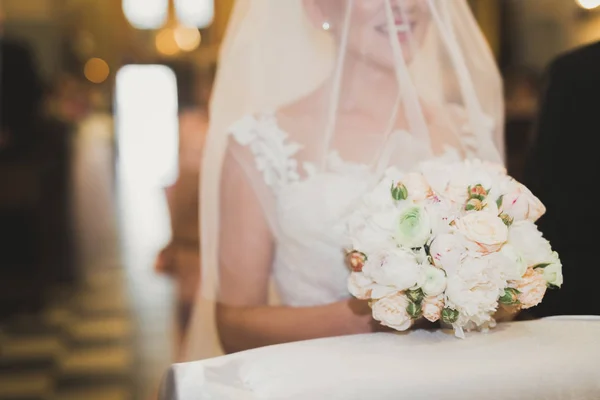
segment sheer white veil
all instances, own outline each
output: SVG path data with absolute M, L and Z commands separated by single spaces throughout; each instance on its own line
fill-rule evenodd
M 360 80 L 363 66 L 373 64 L 370 58 L 380 57 L 383 64 L 388 63 L 394 77 L 394 102 L 381 104 L 388 114 L 374 124 L 377 145 L 353 161 L 367 166 L 376 174 L 385 166 L 405 158 L 411 149 L 405 140 L 397 140 L 395 132 L 408 131 L 424 150 L 418 157 L 434 156 L 437 139 L 433 126 L 443 126 L 457 139 L 457 143 L 443 143 L 444 147 L 456 147 L 462 156 L 502 162 L 503 146 L 503 108 L 501 78 L 490 50 L 465 0 L 237 0 L 221 51 L 219 65 L 210 106 L 210 125 L 202 161 L 200 210 L 202 271 L 201 287 L 188 338 L 188 347 L 185 358 L 189 360 L 213 356 L 216 340 L 212 313 L 219 277 L 220 186 L 222 165 L 228 146 L 228 131 L 232 125 L 246 115 L 264 112 L 274 112 L 321 91 L 320 99 L 327 99 L 312 118 L 316 121 L 309 131 L 290 134 L 306 151 L 302 161 L 316 165 L 319 170 L 328 170 L 327 159 L 332 151 L 346 152 L 349 140 L 340 132 L 341 116 L 347 104 L 353 104 L 353 86 L 349 79 Z M 364 10 L 383 16 L 383 23 L 374 28 L 389 35 L 389 46 L 377 53 L 370 31 L 363 29 L 357 21 Z M 331 11 L 336 17 L 319 21 L 307 12 L 307 3 Z M 273 213 L 274 199 L 259 193 L 265 214 Z M 414 12 L 427 17 L 427 27 L 419 38 L 419 20 L 412 24 Z M 238 153 L 238 162 L 249 169 L 254 167 Z M 272 231 L 277 232 L 275 217 L 267 215 Z

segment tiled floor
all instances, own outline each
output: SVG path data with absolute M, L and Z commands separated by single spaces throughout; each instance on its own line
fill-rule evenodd
M 55 288 L 49 295 L 46 308 L 39 315 L 22 315 L 0 323 L 0 400 L 151 400 L 162 374 L 171 361 L 173 338 L 173 300 L 171 284 L 167 279 L 156 275 L 152 269 L 155 255 L 169 238 L 168 214 L 161 189 L 141 186 L 132 181 L 117 181 L 117 195 L 112 195 L 111 166 L 106 164 L 112 158 L 99 156 L 99 148 L 110 148 L 110 124 L 93 124 L 94 140 L 76 140 L 76 162 L 85 164 L 78 169 L 88 171 L 86 176 L 75 178 L 86 182 L 76 186 L 78 202 L 77 217 L 84 220 L 78 233 L 88 254 L 82 257 L 82 268 L 85 278 L 79 286 L 71 289 Z
M 72 398 L 87 399 L 102 395 L 104 400 L 135 400 L 138 382 L 134 367 L 136 355 L 135 340 L 136 336 L 127 299 L 122 293 L 123 274 L 118 268 L 89 275 L 89 281 L 102 280 L 102 285 L 85 283 L 59 301 L 50 301 L 44 313 L 30 316 L 22 315 L 5 322 L 2 330 L 0 362 L 1 373 L 0 384 L 0 399 L 14 400 L 29 399 L 59 400 Z M 112 301 L 110 307 L 98 307 L 99 298 L 117 298 L 122 301 Z

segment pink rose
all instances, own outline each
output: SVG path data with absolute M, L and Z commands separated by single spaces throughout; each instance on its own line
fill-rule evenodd
M 516 289 L 519 291 L 518 299 L 523 309 L 527 309 L 538 305 L 542 300 L 545 294 L 547 287 L 546 279 L 544 277 L 543 273 L 538 270 L 529 267 L 522 279 L 518 281 Z
M 501 203 L 501 212 L 508 215 L 516 221 L 528 220 L 532 222 L 536 221 L 546 212 L 546 208 L 537 197 L 533 195 L 529 189 L 520 183 L 514 181 L 513 188 L 509 193 L 503 196 Z

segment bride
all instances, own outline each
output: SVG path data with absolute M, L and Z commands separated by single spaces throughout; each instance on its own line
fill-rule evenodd
M 378 329 L 367 304 L 350 298 L 346 283 L 349 272 L 344 259 L 344 219 L 359 197 L 375 183 L 389 165 L 410 169 L 420 161 L 434 157 L 474 157 L 502 163 L 503 106 L 500 77 L 491 54 L 465 0 L 237 0 L 223 47 L 211 110 L 211 124 L 204 157 L 201 206 L 202 236 L 202 285 L 187 342 L 186 360 L 212 357 L 224 352 L 234 352 L 283 342 L 370 332 Z

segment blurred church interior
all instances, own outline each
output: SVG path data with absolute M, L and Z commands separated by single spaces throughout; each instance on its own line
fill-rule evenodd
M 219 49 L 235 0 L 0 0 L 0 107 L 0 400 L 132 400 L 152 398 L 164 370 L 176 359 L 198 280 L 199 255 L 197 199 L 199 158 L 208 119 L 207 107 Z M 507 166 L 511 175 L 520 178 L 529 147 L 545 67 L 558 54 L 600 39 L 600 0 L 469 0 L 505 76 Z

